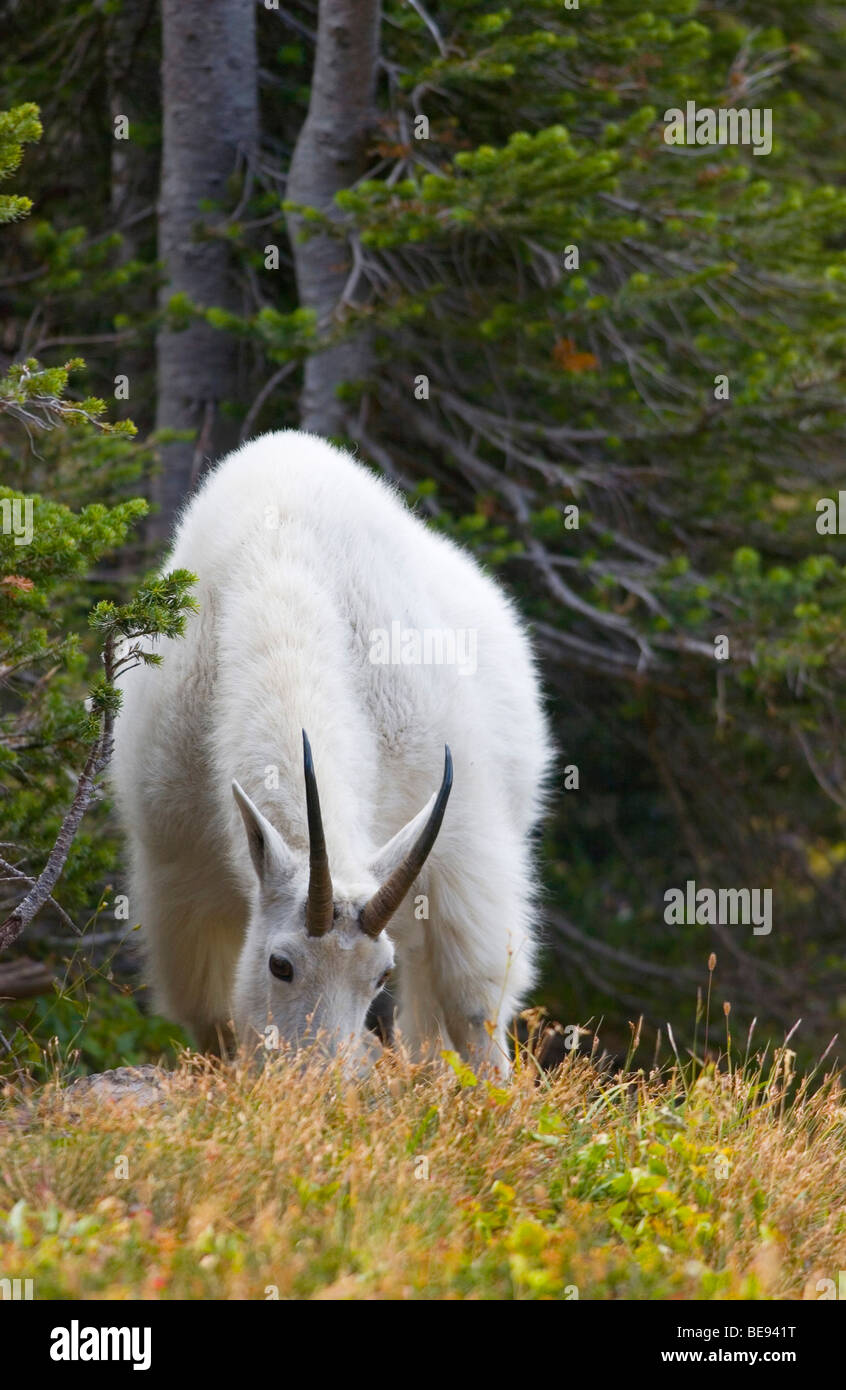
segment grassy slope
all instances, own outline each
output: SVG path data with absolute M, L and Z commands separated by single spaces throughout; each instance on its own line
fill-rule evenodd
M 816 1283 L 846 1268 L 846 1103 L 835 1078 L 786 1102 L 792 1054 L 784 1050 L 769 1064 L 733 1071 L 725 1062 L 700 1074 L 600 1076 L 587 1058 L 575 1057 L 550 1078 L 525 1061 L 507 1089 L 478 1080 L 458 1062 L 428 1070 L 386 1053 L 365 1083 L 352 1085 L 336 1073 L 280 1060 L 258 1076 L 186 1055 L 164 1084 L 161 1103 L 147 1109 L 43 1090 L 21 1107 L 21 1091 L 8 1084 L 0 1132 L 0 1269 L 5 1277 L 35 1278 L 35 1297 L 233 1298 L 298 1297 L 361 1298 L 817 1298 Z M 128 1178 L 115 1176 L 118 1156 L 128 1159 Z

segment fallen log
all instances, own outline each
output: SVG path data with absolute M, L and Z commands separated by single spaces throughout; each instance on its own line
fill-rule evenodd
M 0 1002 L 32 997 L 52 991 L 55 977 L 52 970 L 42 962 L 25 958 L 0 963 Z

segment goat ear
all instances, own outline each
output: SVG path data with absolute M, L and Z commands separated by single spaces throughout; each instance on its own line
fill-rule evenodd
M 371 871 L 380 882 L 384 881 L 404 859 L 422 831 L 428 820 L 437 796 L 436 792 L 419 813 L 380 848 L 371 861 L 369 866 Z
M 260 882 L 263 886 L 270 871 L 274 868 L 288 876 L 294 869 L 293 857 L 281 835 L 261 813 L 237 781 L 233 780 L 232 791 L 244 822 L 251 859 Z

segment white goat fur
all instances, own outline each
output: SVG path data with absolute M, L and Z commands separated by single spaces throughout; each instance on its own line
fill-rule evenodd
M 536 884 L 529 836 L 540 815 L 551 750 L 529 643 L 512 603 L 466 552 L 421 524 L 396 491 L 344 452 L 313 436 L 288 430 L 256 439 L 221 461 L 183 511 L 165 570 L 182 566 L 197 575 L 198 610 L 181 639 L 160 639 L 161 667 L 138 666 L 123 677 L 123 707 L 117 721 L 112 781 L 130 849 L 132 918 L 141 921 L 155 1005 L 209 1046 L 230 1019 L 239 1036 L 261 1034 L 271 1022 L 292 1041 L 320 1027 L 336 1038 L 360 1037 L 378 978 L 396 959 L 400 1034 L 415 1056 L 452 1045 L 467 1058 L 482 1049 L 502 1072 L 507 1070 L 506 1026 L 532 983 Z M 454 757 L 454 786 L 439 837 L 414 888 L 380 937 L 373 941 L 356 926 L 357 910 L 420 830 L 441 777 L 445 743 Z M 306 936 L 303 923 L 308 851 L 301 729 L 311 739 L 339 925 L 317 941 Z M 463 675 L 455 666 L 372 664 L 371 633 L 397 620 L 406 628 L 476 631 L 477 670 Z M 272 978 L 267 961 L 273 950 L 291 958 L 294 984 Z M 235 778 L 249 795 L 240 813 L 231 787 Z

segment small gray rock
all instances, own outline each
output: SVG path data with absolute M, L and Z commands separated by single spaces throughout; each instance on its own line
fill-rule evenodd
M 93 1092 L 98 1099 L 113 1101 L 131 1100 L 136 1104 L 145 1106 L 162 1100 L 161 1088 L 165 1073 L 159 1068 L 150 1064 L 144 1064 L 133 1067 L 120 1067 L 81 1078 L 68 1087 L 65 1094 L 68 1098 L 79 1097 Z

